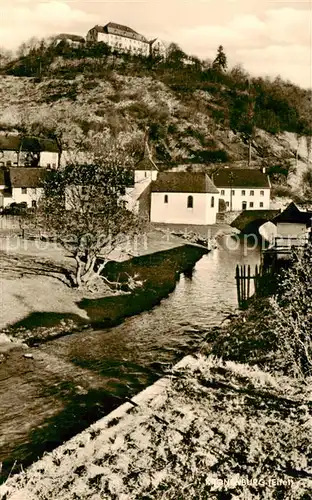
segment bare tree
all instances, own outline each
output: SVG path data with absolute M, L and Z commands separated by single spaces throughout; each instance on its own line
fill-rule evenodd
M 132 160 L 121 147 L 114 144 L 110 144 L 91 154 L 88 163 L 72 163 L 62 169 L 49 172 L 44 182 L 44 196 L 35 217 L 37 226 L 43 227 L 48 234 L 56 239 L 66 250 L 70 252 L 76 261 L 75 274 L 75 283 L 78 288 L 85 287 L 91 289 L 100 284 L 112 285 L 102 274 L 105 267 L 110 260 L 112 252 L 121 245 L 125 246 L 143 230 L 143 222 L 134 214 L 127 209 L 123 197 L 126 188 L 131 182 L 133 165 Z

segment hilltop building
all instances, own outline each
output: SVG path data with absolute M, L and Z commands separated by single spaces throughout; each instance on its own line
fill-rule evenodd
M 111 48 L 121 52 L 128 52 L 134 54 L 146 56 L 153 55 L 159 55 L 165 58 L 166 48 L 162 41 L 157 38 L 150 41 L 145 37 L 129 27 L 112 22 L 110 22 L 103 26 L 97 25 L 88 31 L 86 38 L 87 42 L 92 43 L 103 42 L 110 46 Z
M 52 39 L 55 45 L 61 45 L 59 44 L 66 45 L 76 48 L 81 46 L 85 44 L 85 38 L 79 35 L 74 34 L 70 34 L 62 33 L 52 37 Z
M 212 175 L 212 179 L 215 185 L 220 191 L 220 199 L 224 200 L 227 210 L 232 211 L 237 211 L 259 209 L 268 210 L 270 207 L 270 196 L 271 186 L 269 178 L 265 173 L 260 170 L 239 168 L 234 169 L 226 168 L 220 168 Z

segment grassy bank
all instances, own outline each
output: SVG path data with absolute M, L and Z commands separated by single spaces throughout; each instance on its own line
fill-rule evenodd
M 267 499 L 306 500 L 310 498 L 312 474 L 312 396 L 311 389 L 312 377 L 308 366 L 310 347 L 310 338 L 303 337 L 296 343 L 291 344 L 299 324 L 303 335 L 305 330 L 311 333 L 311 253 L 308 248 L 303 258 L 298 259 L 280 284 L 274 299 L 264 298 L 253 301 L 248 310 L 234 316 L 221 326 L 208 332 L 200 347 L 184 365 L 173 369 L 162 381 L 164 387 L 151 398 L 138 395 L 119 413 L 112 418 L 99 421 L 33 465 L 26 471 L 7 481 L 0 492 L 6 500 L 25 498 L 29 500 L 66 499 L 182 499 Z M 307 342 L 306 349 L 301 349 L 302 339 Z
M 11 479 L 2 487 L 3 499 L 12 500 L 23 498 L 30 500 L 87 498 L 116 499 L 174 499 L 205 498 L 220 499 L 239 498 L 305 500 L 310 498 L 312 445 L 309 437 L 312 431 L 312 410 L 311 377 L 297 378 L 290 373 L 276 330 L 272 329 L 272 310 L 268 297 L 251 303 L 248 310 L 236 315 L 221 326 L 210 331 L 197 351 L 183 367 L 174 368 L 163 381 L 163 388 L 151 398 L 135 396 L 126 408 L 110 419 L 104 418 L 36 463 L 23 473 Z
M 125 293 L 117 294 L 112 290 L 107 289 L 105 293 L 89 293 L 71 287 L 70 278 L 74 265 L 74 260 L 59 247 L 53 244 L 18 239 L 0 239 L 1 269 L 2 276 L 1 285 L 1 310 L 0 329 L 21 340 L 30 343 L 41 341 L 68 333 L 72 330 L 89 324 L 107 326 L 112 326 L 127 316 L 138 313 L 153 306 L 174 289 L 177 277 L 180 272 L 193 266 L 200 257 L 207 251 L 203 248 L 187 244 L 181 239 L 154 231 L 138 244 L 135 258 L 123 252 L 116 252 L 116 261 L 110 262 L 107 266 L 106 274 L 111 281 L 126 282 L 129 276 L 137 275 L 144 283 L 143 289 L 135 293 Z
M 270 373 L 242 364 L 199 355 L 190 359 L 186 367 L 173 371 L 162 391 L 149 402 L 142 401 L 128 406 L 125 415 L 97 423 L 2 486 L 2 499 L 13 500 L 20 498 L 31 500 L 58 499 L 156 499 L 223 498 L 308 499 L 311 476 L 309 461 L 312 450 L 308 436 L 311 429 L 311 390 L 291 378 Z

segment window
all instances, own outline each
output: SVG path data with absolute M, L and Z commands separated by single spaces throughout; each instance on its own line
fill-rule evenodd
M 250 208 L 253 208 L 254 204 L 253 202 L 250 202 L 249 206 L 250 204 Z
M 221 190 L 221 195 L 224 196 L 225 194 L 225 190 Z
M 235 190 L 232 190 L 232 195 L 235 195 Z
M 241 193 L 242 196 L 245 196 L 246 193 L 245 190 L 242 190 Z
M 193 196 L 188 196 L 187 201 L 187 208 L 193 208 Z
M 21 194 L 27 194 L 27 188 L 26 187 L 22 187 L 21 190 Z
M 81 192 L 82 196 L 85 196 L 87 193 L 86 186 L 82 186 L 81 188 Z
M 211 199 L 211 207 L 214 207 L 214 196 L 212 196 Z
M 254 196 L 254 190 L 251 190 L 250 192 L 250 196 Z
M 263 208 L 263 202 L 260 202 L 260 208 Z
M 262 189 L 260 192 L 260 196 L 264 196 L 264 192 Z
M 51 168 L 51 164 L 49 163 L 47 163 L 47 168 Z
M 32 204 L 31 202 L 32 208 L 36 208 L 37 207 L 37 203 L 36 200 L 32 200 Z
M 168 195 L 166 195 L 168 194 L 164 195 L 164 203 L 167 204 L 168 204 Z
M 147 176 L 147 172 L 145 170 L 144 175 L 145 179 Z
M 226 204 L 226 207 L 229 207 L 229 202 L 227 200 Z

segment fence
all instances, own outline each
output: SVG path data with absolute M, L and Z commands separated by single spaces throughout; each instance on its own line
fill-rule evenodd
M 253 294 L 258 295 L 260 290 L 260 280 L 263 275 L 263 269 L 262 265 L 258 266 L 258 265 L 255 266 L 254 275 L 251 274 L 251 269 L 250 265 L 240 265 L 242 266 L 237 265 L 236 268 L 236 276 L 235 274 L 237 288 L 237 292 L 238 306 L 242 309 L 246 309 L 248 305 L 248 301 Z M 253 287 L 250 286 L 253 281 Z

